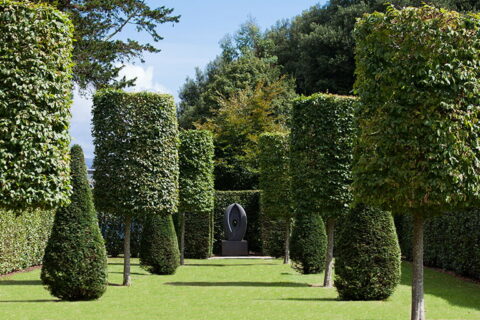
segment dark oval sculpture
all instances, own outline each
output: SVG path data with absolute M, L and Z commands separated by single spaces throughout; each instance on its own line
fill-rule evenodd
M 247 218 L 246 213 L 244 209 L 240 204 L 234 203 L 229 206 L 226 210 L 224 217 L 224 226 L 226 239 L 230 241 L 241 241 L 245 235 L 247 227 Z

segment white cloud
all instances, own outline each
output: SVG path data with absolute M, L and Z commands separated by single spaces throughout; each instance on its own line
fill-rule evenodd
M 136 86 L 127 89 L 127 91 L 132 91 L 136 92 L 141 91 L 149 91 L 161 93 L 167 93 L 171 94 L 171 91 L 160 83 L 154 81 L 154 67 L 152 66 L 144 67 L 136 65 L 131 64 L 127 64 L 120 72 L 119 76 L 121 78 L 125 76 L 128 79 L 132 79 L 136 78 Z
M 78 144 L 82 146 L 86 158 L 93 158 L 94 150 L 91 132 L 91 123 L 92 97 L 90 93 L 84 96 L 80 95 L 78 89 L 75 89 L 73 103 L 71 111 L 72 115 L 70 131 L 72 138 L 72 144 Z M 120 71 L 120 78 L 124 76 L 128 79 L 137 78 L 136 82 L 136 86 L 125 90 L 135 92 L 142 91 L 147 91 L 161 93 L 167 93 L 171 94 L 171 91 L 160 83 L 154 81 L 154 67 L 152 66 L 145 67 L 128 64 Z

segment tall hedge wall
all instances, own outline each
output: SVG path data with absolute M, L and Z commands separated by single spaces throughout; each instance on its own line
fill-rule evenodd
M 223 226 L 223 219 L 226 208 L 233 203 L 238 203 L 244 207 L 247 215 L 247 230 L 245 238 L 248 242 L 249 250 L 258 253 L 262 252 L 262 248 L 260 226 L 260 221 L 261 217 L 260 210 L 260 191 L 256 190 L 248 190 L 244 191 L 215 191 L 215 205 L 213 218 L 214 242 L 214 254 L 220 254 L 221 250 L 221 240 L 225 240 Z
M 10 272 L 41 264 L 45 249 L 52 227 L 54 219 L 54 211 L 32 210 L 28 210 L 23 212 L 5 211 L 0 211 L 0 274 L 4 274 Z
M 437 216 L 426 221 L 424 237 L 424 262 L 427 266 L 440 268 L 452 271 L 460 275 L 469 277 L 480 280 L 480 209 L 475 208 L 473 209 L 448 213 L 441 216 Z M 408 260 L 412 261 L 412 218 L 408 216 L 397 216 L 395 219 L 402 255 Z
M 285 262 L 288 262 L 289 256 L 289 242 L 291 231 L 291 220 L 293 216 L 293 209 L 291 203 L 291 186 L 290 163 L 290 138 L 288 134 L 276 132 L 278 133 L 266 133 L 260 136 L 259 143 L 259 165 L 260 169 L 259 182 L 260 189 L 262 190 L 261 199 L 261 210 L 262 214 L 261 229 L 263 248 L 263 253 L 274 256 L 285 256 Z M 278 248 L 284 248 L 279 255 Z
M 179 182 L 180 190 L 180 199 L 178 212 L 185 213 L 185 251 L 184 253 L 186 258 L 208 258 L 212 253 L 212 241 L 213 233 L 211 221 L 214 205 L 214 179 L 213 175 L 214 165 L 214 151 L 213 136 L 209 131 L 197 130 L 189 130 L 180 132 L 180 147 L 179 151 L 180 165 L 180 177 Z
M 106 250 L 109 256 L 116 257 L 123 252 L 124 239 L 125 233 L 125 225 L 123 217 L 108 213 L 99 212 L 98 215 L 100 230 L 105 241 Z M 143 218 L 136 218 L 132 220 L 131 227 L 131 246 L 130 248 L 132 257 L 138 257 L 140 249 L 141 235 L 143 227 Z
M 73 27 L 67 16 L 56 10 L 47 6 L 15 1 L 0 0 L 0 167 L 0 207 L 20 209 L 33 207 L 44 208 L 52 208 L 68 203 L 70 186 L 69 179 L 69 128 L 72 83 L 71 78 L 72 64 L 71 60 Z

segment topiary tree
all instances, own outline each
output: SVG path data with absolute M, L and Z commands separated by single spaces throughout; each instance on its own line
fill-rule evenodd
M 179 256 L 180 256 L 175 228 L 173 222 L 172 215 L 152 215 L 147 218 L 142 234 L 142 237 L 140 249 L 140 262 L 143 268 L 154 274 L 165 275 L 174 274 L 180 263 Z
M 212 253 L 212 248 L 213 230 L 211 221 L 214 207 L 214 179 L 213 175 L 214 165 L 214 151 L 213 136 L 210 131 L 198 130 L 189 130 L 180 132 L 180 148 L 179 152 L 180 162 L 180 178 L 179 180 L 180 192 L 179 212 L 181 215 L 180 223 L 181 235 L 181 265 L 185 255 L 190 258 L 208 258 Z
M 49 209 L 68 204 L 70 192 L 69 177 L 69 148 L 70 138 L 68 130 L 70 118 L 69 108 L 71 104 L 72 38 L 73 27 L 67 16 L 48 6 L 18 1 L 0 0 L 0 9 L 0 163 L 0 207 L 8 209 L 17 209 L 38 208 Z
M 94 300 L 102 296 L 107 287 L 107 259 L 105 245 L 98 224 L 98 220 L 94 209 L 91 189 L 88 183 L 86 166 L 82 148 L 78 145 L 74 145 L 71 150 L 71 181 L 73 189 L 70 205 L 59 209 L 56 214 L 52 231 L 46 247 L 41 274 L 42 282 L 53 295 L 63 300 Z
M 369 208 L 363 205 L 358 205 L 342 218 L 342 227 L 337 241 L 335 275 L 335 285 L 342 300 L 384 300 L 390 296 L 400 281 L 401 267 L 401 255 L 392 215 L 388 212 L 377 209 Z
M 326 234 L 323 220 L 319 213 L 308 212 L 307 209 L 301 210 L 298 209 L 295 222 L 292 233 L 291 242 L 291 248 L 290 257 L 292 261 L 292 267 L 296 270 L 304 274 L 310 274 L 321 273 L 324 269 L 324 263 L 326 243 Z
M 260 170 L 259 183 L 262 191 L 261 198 L 261 211 L 263 216 L 273 220 L 280 220 L 284 227 L 284 263 L 289 263 L 290 251 L 289 247 L 291 230 L 291 221 L 293 216 L 293 212 L 291 204 L 291 188 L 289 135 L 285 133 L 278 133 L 266 133 L 260 136 L 259 143 L 259 166 Z
M 307 136 L 303 137 L 308 157 L 314 164 L 317 173 L 314 183 L 314 196 L 316 205 L 326 224 L 327 238 L 328 238 L 325 265 L 324 286 L 331 287 L 333 283 L 332 279 L 335 223 L 337 219 L 346 212 L 352 199 L 351 188 L 351 169 L 354 133 L 353 122 L 353 114 L 357 99 L 353 97 L 325 94 L 315 94 L 299 101 L 297 108 L 301 108 L 305 116 L 303 120 L 309 131 Z
M 375 13 L 366 16 L 358 22 L 355 32 L 356 44 L 357 80 L 355 85 L 362 101 L 357 114 L 359 129 L 358 143 L 355 149 L 354 180 L 353 185 L 356 199 L 369 205 L 393 211 L 413 215 L 413 261 L 412 320 L 425 320 L 423 290 L 423 227 L 425 218 L 431 215 L 442 213 L 454 207 L 474 204 L 478 199 L 480 187 L 480 158 L 478 121 L 480 110 L 480 86 L 479 63 L 480 59 L 479 16 L 438 9 L 428 6 L 418 8 L 407 8 L 400 10 L 390 7 L 385 14 Z
M 130 237 L 132 217 L 167 215 L 177 212 L 178 192 L 178 132 L 175 105 L 172 96 L 152 93 L 127 93 L 117 90 L 108 89 L 97 92 L 94 98 L 93 117 L 93 134 L 95 147 L 94 172 L 95 186 L 94 190 L 95 202 L 98 211 L 119 215 L 125 218 L 124 255 L 124 285 L 130 285 Z

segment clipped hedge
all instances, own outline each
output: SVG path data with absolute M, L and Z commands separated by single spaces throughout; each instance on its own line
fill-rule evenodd
M 335 271 L 335 286 L 339 293 L 340 298 L 344 300 L 384 300 L 390 296 L 400 281 L 401 268 L 400 249 L 393 219 L 391 213 L 377 209 L 369 208 L 363 205 L 359 205 L 354 208 L 346 215 L 342 219 L 336 250 Z
M 185 249 L 184 254 L 186 258 L 207 258 L 212 255 L 212 243 L 213 233 L 211 221 L 214 207 L 214 179 L 213 175 L 214 165 L 214 150 L 213 137 L 211 132 L 202 130 L 189 130 L 180 132 L 180 145 L 179 154 L 180 162 L 179 195 L 179 207 L 178 211 L 185 214 Z
M 16 1 L 0 0 L 0 167 L 0 207 L 14 209 L 37 208 L 54 208 L 68 203 L 70 186 L 69 179 L 69 128 L 72 84 L 71 80 L 72 62 L 72 37 L 73 27 L 66 15 L 48 6 Z
M 247 190 L 243 191 L 215 191 L 215 205 L 213 219 L 214 241 L 214 245 L 213 249 L 215 254 L 221 254 L 221 240 L 225 240 L 224 233 L 223 220 L 225 211 L 228 206 L 233 203 L 239 203 L 245 209 L 247 216 L 247 230 L 245 238 L 248 241 L 249 251 L 257 253 L 261 253 L 262 251 L 261 230 L 260 225 L 261 218 L 260 207 L 260 191 L 256 190 Z
M 424 261 L 425 265 L 452 271 L 460 275 L 480 280 L 480 209 L 476 208 L 448 213 L 444 215 L 432 218 L 426 221 L 424 235 Z M 412 218 L 408 216 L 396 216 L 395 221 L 400 244 L 402 251 L 402 255 L 408 260 L 412 261 Z
M 27 210 L 22 212 L 10 211 L 0 211 L 0 275 L 33 266 L 41 264 L 43 257 L 45 248 L 52 229 L 54 218 L 54 211 L 46 211 L 45 210 Z
M 284 261 L 288 263 L 289 257 L 289 245 L 291 230 L 291 222 L 293 215 L 293 209 L 291 203 L 291 186 L 290 163 L 290 138 L 287 133 L 265 133 L 260 136 L 259 141 L 259 166 L 260 170 L 259 181 L 259 186 L 262 191 L 261 198 L 261 210 L 262 214 L 261 229 L 263 248 L 263 253 L 274 256 L 285 256 Z M 284 249 L 279 252 L 279 247 Z

